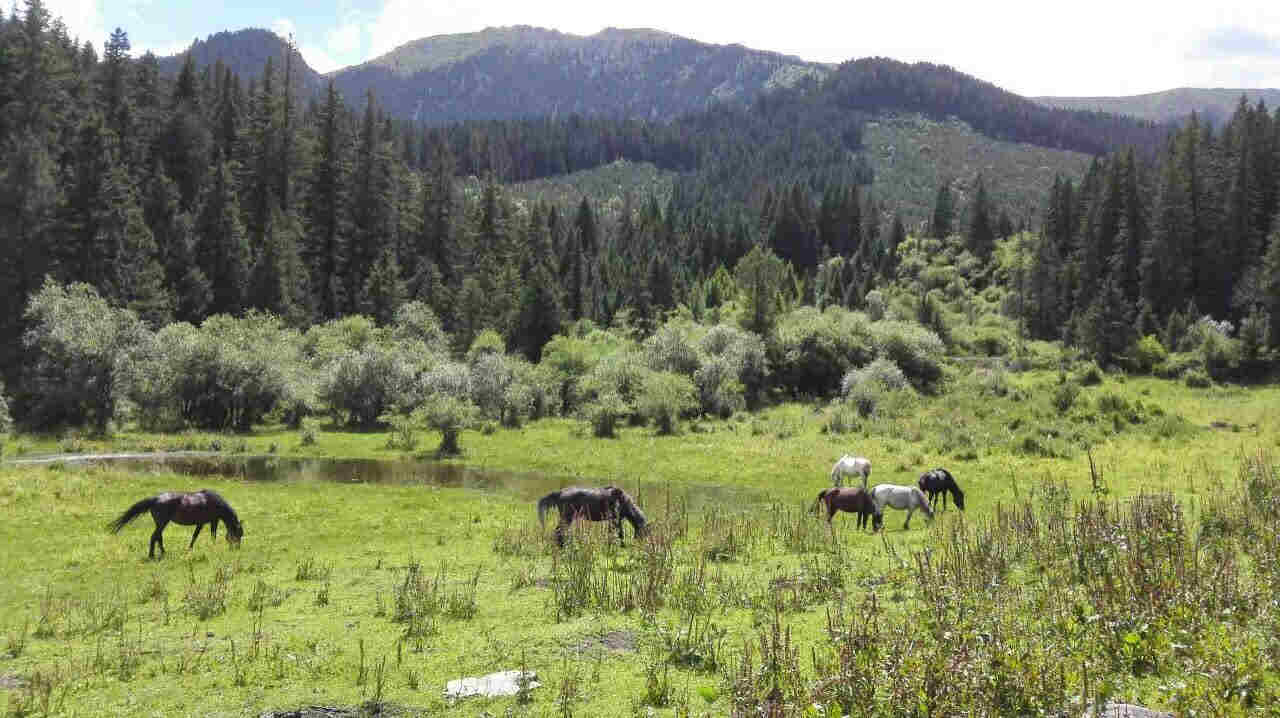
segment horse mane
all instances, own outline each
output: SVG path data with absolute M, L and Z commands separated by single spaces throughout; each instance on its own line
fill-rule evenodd
M 612 487 L 607 487 L 615 490 L 617 499 L 620 505 L 620 509 L 619 513 L 621 517 L 627 519 L 632 525 L 634 530 L 638 532 L 642 531 L 647 523 L 647 518 L 629 494 L 620 488 Z
M 229 533 L 234 536 L 239 536 L 243 535 L 243 531 L 242 526 L 237 514 L 227 501 L 219 494 L 212 490 L 202 488 L 201 492 L 210 498 L 223 512 L 222 519 L 226 525 Z
M 561 490 L 556 490 L 540 498 L 537 504 L 537 511 L 540 524 L 545 526 L 545 512 L 549 509 L 559 505 L 561 496 Z
M 928 498 L 925 495 L 918 487 L 911 487 L 911 489 L 916 495 L 922 509 L 927 517 L 931 518 L 934 516 L 934 512 L 930 505 Z

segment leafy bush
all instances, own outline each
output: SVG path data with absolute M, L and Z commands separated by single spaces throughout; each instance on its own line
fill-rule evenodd
M 849 312 L 839 307 L 830 307 L 823 313 L 812 307 L 801 307 L 782 317 L 778 322 L 773 364 L 777 382 L 797 395 L 826 396 L 838 390 L 841 378 L 853 367 L 867 364 L 875 357 L 878 346 L 864 315 Z
M 475 343 L 468 359 L 470 375 L 470 397 L 485 418 L 500 418 L 504 407 L 504 398 L 508 389 L 515 380 L 513 361 L 499 351 L 487 350 L 476 352 Z M 485 336 L 482 332 L 477 342 Z
M 1201 368 L 1201 361 L 1198 356 L 1188 353 L 1170 353 L 1167 358 L 1153 367 L 1153 372 L 1156 376 L 1167 379 L 1179 379 L 1188 371 Z
M 737 378 L 739 372 L 731 357 L 723 356 L 712 356 L 705 360 L 694 376 L 694 382 L 697 386 L 701 408 L 704 413 L 726 418 L 746 407 L 745 390 L 742 384 Z
M 394 347 L 372 344 L 359 351 L 347 351 L 329 366 L 327 374 L 321 381 L 318 397 L 330 406 L 335 414 L 345 413 L 348 423 L 365 428 L 373 428 L 385 412 L 409 393 L 414 377 L 413 367 Z
M 1059 384 L 1055 391 L 1052 401 L 1053 405 L 1059 412 L 1064 414 L 1069 411 L 1076 401 L 1080 392 L 1080 385 L 1074 381 L 1068 381 Z
M 10 432 L 13 426 L 11 416 L 9 412 L 8 403 L 5 392 L 4 384 L 0 380 L 0 434 L 4 434 Z
M 1006 371 L 998 367 L 978 367 L 973 370 L 968 379 L 969 383 L 973 388 L 975 395 L 982 396 L 1006 397 L 1014 391 L 1009 382 Z
M 1238 364 L 1242 354 L 1240 342 L 1217 331 L 1206 331 L 1199 347 L 1199 353 L 1206 372 L 1214 379 L 1222 379 Z
M 878 354 L 894 362 L 919 389 L 930 389 L 942 376 L 941 358 L 945 355 L 945 346 L 937 334 L 916 324 L 897 321 L 882 321 L 871 325 Z
M 617 423 L 631 413 L 631 405 L 615 392 L 606 392 L 583 404 L 579 412 L 583 419 L 590 424 L 594 436 L 602 438 L 610 438 L 615 436 Z
M 49 430 L 65 426 L 90 425 L 97 433 L 105 433 L 127 382 L 126 378 L 131 353 L 147 343 L 150 335 L 142 321 L 130 310 L 112 308 L 89 284 L 62 286 L 47 278 L 41 289 L 31 296 L 24 315 L 31 325 L 22 340 L 29 353 L 21 392 L 16 396 L 15 409 L 25 424 L 35 430 Z
M 479 410 L 466 399 L 443 393 L 435 393 L 425 398 L 422 404 L 413 410 L 411 415 L 415 423 L 440 431 L 443 437 L 436 453 L 441 456 L 453 456 L 461 453 L 458 441 L 460 432 L 475 425 L 479 417 Z
M 888 306 L 888 304 L 882 292 L 878 290 L 872 290 L 865 296 L 865 307 L 868 317 L 873 321 L 879 321 L 885 318 Z
M 1197 368 L 1186 372 L 1184 376 L 1185 385 L 1191 388 L 1207 388 L 1212 386 L 1213 382 L 1210 376 Z
M 858 417 L 861 412 L 860 408 L 848 402 L 836 402 L 827 413 L 824 429 L 828 434 L 845 434 L 857 431 L 860 427 Z
M 606 357 L 598 362 L 579 382 L 578 393 L 581 398 L 588 401 L 606 395 L 614 395 L 628 407 L 634 406 L 644 380 L 652 371 L 645 366 L 636 352 L 625 352 Z
M 424 302 L 412 301 L 400 306 L 396 312 L 393 324 L 393 336 L 399 341 L 417 341 L 440 352 L 446 351 L 448 344 L 448 338 L 443 329 L 437 316 Z
M 1014 344 L 1013 339 L 1007 330 L 995 327 L 979 327 L 974 333 L 971 344 L 975 352 L 988 356 L 1004 356 L 1010 352 Z
M 138 359 L 130 369 L 129 396 L 139 407 L 140 417 L 149 422 L 173 421 L 181 425 L 213 430 L 233 429 L 246 432 L 279 404 L 294 404 L 299 399 L 292 394 L 301 384 L 291 380 L 298 372 L 300 337 L 274 316 L 252 312 L 241 318 L 219 315 L 209 317 L 198 329 L 186 324 L 167 325 L 139 350 Z
M 644 378 L 637 402 L 637 409 L 642 416 L 654 422 L 660 434 L 670 434 L 674 431 L 678 417 L 682 414 L 693 410 L 698 406 L 693 383 L 687 377 L 671 372 L 654 372 Z
M 699 350 L 704 354 L 703 365 L 695 375 L 695 380 L 703 394 L 705 412 L 723 414 L 723 407 L 731 404 L 736 406 L 735 394 L 740 389 L 742 398 L 747 407 L 757 408 L 769 374 L 765 343 L 759 336 L 730 325 L 721 324 L 711 328 L 703 337 L 699 344 Z M 707 370 L 699 381 L 698 375 L 707 365 L 722 360 L 724 367 Z M 707 398 L 720 397 L 712 402 L 714 406 L 708 405 Z M 729 381 L 730 376 L 738 382 Z
M 890 359 L 879 358 L 862 368 L 853 370 L 846 374 L 842 380 L 841 389 L 842 394 L 846 396 L 860 385 L 870 383 L 876 384 L 883 389 L 891 391 L 901 390 L 909 386 L 906 376 Z
M 1134 362 L 1139 370 L 1145 373 L 1150 373 L 1159 365 L 1166 361 L 1168 353 L 1164 346 L 1155 335 L 1146 335 L 1136 342 L 1132 352 Z
M 670 372 L 692 377 L 700 365 L 700 360 L 694 344 L 689 338 L 689 326 L 679 326 L 673 321 L 665 324 L 642 344 L 642 353 L 647 367 L 658 372 Z
M 1088 361 L 1081 369 L 1077 375 L 1076 381 L 1082 386 L 1093 386 L 1102 384 L 1104 380 L 1103 374 L 1096 362 Z
M 467 360 L 474 363 L 478 358 L 488 355 L 495 355 L 502 356 L 505 352 L 505 342 L 500 334 L 492 329 L 485 329 L 478 334 L 472 342 L 467 352 Z

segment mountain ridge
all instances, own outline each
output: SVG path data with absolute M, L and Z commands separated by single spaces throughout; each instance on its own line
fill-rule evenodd
M 1178 122 L 1188 117 L 1193 111 L 1210 124 L 1219 125 L 1233 114 L 1242 95 L 1248 98 L 1249 104 L 1255 104 L 1260 100 L 1273 109 L 1280 105 L 1280 88 L 1210 88 L 1180 87 L 1161 91 L 1127 96 L 1094 96 L 1080 97 L 1058 96 L 1040 96 L 1028 98 L 1045 105 L 1067 109 L 1094 110 L 1125 115 L 1158 122 Z

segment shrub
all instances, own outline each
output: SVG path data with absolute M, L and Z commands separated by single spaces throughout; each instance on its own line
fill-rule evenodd
M 858 419 L 860 412 L 859 408 L 847 402 L 836 402 L 827 413 L 824 429 L 828 434 L 845 434 L 857 431 L 860 427 Z
M 1064 414 L 1071 409 L 1080 393 L 1080 385 L 1074 381 L 1068 381 L 1058 385 L 1053 396 L 1052 401 L 1053 405 L 1059 412 Z
M 393 323 L 393 336 L 400 341 L 416 341 L 441 352 L 445 351 L 449 341 L 436 315 L 425 303 L 415 300 L 402 305 L 397 309 Z
M 395 348 L 372 344 L 359 351 L 348 351 L 331 364 L 320 384 L 319 398 L 328 404 L 335 414 L 346 413 L 347 422 L 367 429 L 374 427 L 385 412 L 409 393 L 414 377 L 411 365 Z
M 659 434 L 670 434 L 674 431 L 678 417 L 682 414 L 693 410 L 698 406 L 693 383 L 687 377 L 670 372 L 654 372 L 644 378 L 637 402 L 637 408 L 640 414 L 655 423 Z
M 865 298 L 865 307 L 868 317 L 873 321 L 879 321 L 885 318 L 888 306 L 888 304 L 882 292 L 878 290 L 873 290 L 868 292 Z
M 1212 386 L 1213 382 L 1209 375 L 1199 369 L 1195 369 L 1186 372 L 1184 376 L 1185 385 L 1191 388 L 1207 388 Z
M 502 356 L 505 352 L 505 342 L 500 334 L 492 329 L 485 329 L 478 334 L 472 342 L 467 352 L 467 360 L 474 363 L 479 357 L 489 355 Z
M 722 368 L 709 370 L 700 381 L 695 371 L 695 380 L 703 394 L 705 400 L 713 376 L 718 377 L 721 392 L 731 405 L 737 403 L 731 396 L 736 390 L 733 385 L 721 371 L 727 371 L 737 382 L 743 400 L 748 407 L 757 407 L 769 373 L 765 343 L 759 336 L 733 326 L 721 324 L 711 328 L 703 337 L 698 346 L 703 355 L 703 367 L 718 360 L 725 364 Z M 711 409 L 711 413 L 722 413 L 719 408 Z M 704 402 L 704 411 L 709 408 Z
M 49 430 L 65 426 L 90 425 L 97 433 L 105 433 L 126 383 L 130 354 L 147 343 L 150 335 L 143 323 L 132 311 L 113 308 L 88 284 L 60 285 L 48 278 L 43 285 L 31 298 L 23 314 L 31 326 L 22 338 L 28 353 L 26 375 L 16 408 L 25 423 L 37 430 Z
M 841 378 L 853 367 L 867 364 L 876 356 L 877 344 L 865 316 L 836 307 L 830 307 L 823 313 L 812 307 L 801 307 L 782 317 L 778 323 L 773 363 L 777 381 L 797 395 L 826 396 L 838 391 Z
M 147 421 L 171 421 L 204 429 L 246 431 L 279 405 L 295 405 L 306 400 L 291 393 L 307 385 L 293 380 L 302 373 L 298 365 L 300 337 L 274 316 L 252 312 L 241 318 L 219 315 L 209 317 L 198 329 L 186 324 L 168 325 L 140 350 L 130 373 L 129 396 L 139 407 L 141 418 Z
M 1136 342 L 1132 352 L 1133 359 L 1139 370 L 1145 373 L 1151 373 L 1159 365 L 1166 361 L 1168 354 L 1164 346 L 1155 335 L 1146 335 Z
M 9 411 L 4 384 L 0 380 L 0 434 L 9 433 L 12 429 L 12 420 Z
M 1013 345 L 1013 339 L 1006 330 L 994 327 L 979 327 L 974 334 L 972 341 L 973 349 L 977 352 L 989 356 L 1003 356 L 1009 353 Z
M 598 395 L 593 399 L 583 404 L 580 410 L 581 417 L 590 424 L 594 436 L 602 438 L 610 438 L 616 436 L 616 424 L 631 412 L 631 406 L 615 392 L 607 392 Z
M 678 326 L 675 322 L 667 322 L 643 343 L 642 352 L 646 366 L 656 372 L 670 372 L 692 377 L 701 363 L 696 349 L 688 334 L 687 328 Z
M 844 376 L 841 385 L 842 394 L 846 396 L 858 386 L 869 383 L 874 384 L 885 390 L 894 391 L 903 389 L 909 386 L 906 376 L 893 361 L 882 357 L 875 360 L 863 368 L 852 370 Z
M 514 381 L 514 373 L 511 360 L 500 352 L 489 350 L 475 351 L 476 347 L 473 343 L 473 351 L 469 354 L 470 388 L 470 397 L 485 418 L 500 418 L 503 409 L 504 395 Z M 477 341 L 484 337 L 483 332 Z
M 941 339 L 933 332 L 918 325 L 899 321 L 882 321 L 871 325 L 878 354 L 893 361 L 918 388 L 925 389 L 931 388 L 942 376 L 941 359 L 945 352 L 945 347 Z
M 1001 397 L 1008 396 L 1012 390 L 1008 380 L 1007 374 L 1003 369 L 996 367 L 978 367 L 970 374 L 969 381 L 978 396 L 992 396 Z
M 1103 374 L 1096 362 L 1090 361 L 1082 367 L 1077 376 L 1078 383 L 1082 386 L 1092 386 L 1102 384 L 1104 380 Z
M 437 393 L 428 397 L 413 411 L 412 416 L 415 422 L 441 432 L 442 438 L 436 453 L 441 456 L 457 455 L 461 453 L 458 441 L 460 432 L 475 425 L 479 416 L 478 408 L 465 399 L 443 393 Z
M 732 359 L 725 356 L 713 356 L 705 360 L 694 376 L 694 382 L 697 386 L 701 408 L 704 413 L 726 418 L 746 407 L 745 390 L 741 382 L 736 378 L 739 372 Z
M 1241 349 L 1239 341 L 1228 337 L 1217 331 L 1206 331 L 1199 347 L 1199 353 L 1206 372 L 1214 379 L 1220 379 L 1224 377 L 1238 364 L 1241 357 Z

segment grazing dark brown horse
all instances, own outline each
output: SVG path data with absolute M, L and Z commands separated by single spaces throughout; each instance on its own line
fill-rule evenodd
M 196 526 L 188 549 L 193 546 L 204 524 L 209 523 L 211 535 L 216 539 L 216 526 L 221 519 L 226 525 L 228 542 L 238 546 L 243 534 L 242 525 L 235 512 L 227 502 L 216 492 L 206 489 L 194 493 L 166 492 L 137 502 L 109 525 L 113 533 L 118 533 L 122 528 L 144 512 L 150 511 L 155 523 L 155 529 L 151 537 L 149 548 L 149 557 L 154 558 L 155 546 L 159 546 L 162 556 L 165 552 L 162 533 L 168 523 Z
M 940 495 L 944 509 L 946 506 L 947 492 L 950 494 L 957 508 L 964 511 L 964 495 L 958 486 L 953 476 L 945 468 L 936 468 L 925 472 L 918 478 L 918 488 L 929 497 L 930 507 L 935 507 Z
M 837 487 L 822 490 L 818 495 L 813 507 L 815 511 L 820 503 L 825 502 L 827 509 L 827 521 L 830 525 L 834 516 L 839 510 L 858 514 L 857 525 L 859 529 L 865 528 L 868 516 L 872 517 L 872 530 L 879 530 L 882 520 L 882 514 L 877 508 L 869 492 L 859 487 Z
M 556 542 L 563 546 L 564 536 L 573 521 L 580 519 L 595 521 L 612 521 L 617 529 L 619 540 L 623 540 L 622 520 L 626 518 L 632 525 L 636 538 L 645 535 L 647 519 L 632 498 L 622 489 L 612 486 L 600 488 L 567 488 L 549 493 L 537 502 L 538 519 L 545 526 L 544 514 L 549 508 L 559 509 L 560 518 L 556 530 Z

